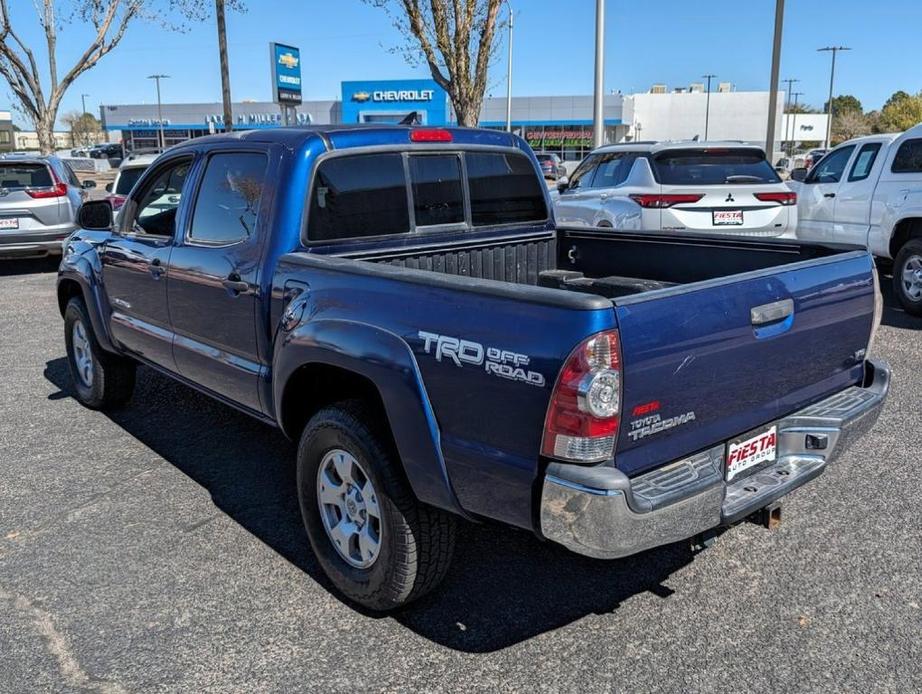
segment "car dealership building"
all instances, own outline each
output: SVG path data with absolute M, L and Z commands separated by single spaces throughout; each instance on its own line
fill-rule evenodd
M 457 123 L 447 93 L 430 79 L 342 81 L 340 100 L 306 100 L 295 110 L 298 124 L 396 123 L 411 117 L 421 124 L 439 126 Z M 611 143 L 635 139 L 691 139 L 704 134 L 706 95 L 692 88 L 682 88 L 669 92 L 653 91 L 638 95 L 607 94 L 604 98 L 605 141 Z M 536 151 L 555 152 L 567 161 L 578 161 L 592 148 L 592 95 L 568 96 L 521 96 L 512 98 L 512 123 L 514 131 L 523 136 Z M 767 127 L 768 92 L 729 92 L 712 93 L 708 111 L 710 139 L 731 139 L 762 144 Z M 122 137 L 129 150 L 157 148 L 159 126 L 156 104 L 101 105 L 102 125 L 112 138 Z M 221 103 L 162 104 L 164 138 L 167 146 L 224 129 Z M 233 104 L 234 130 L 277 127 L 282 123 L 281 109 L 272 102 L 244 102 Z M 506 122 L 506 98 L 485 97 L 480 120 L 480 127 L 503 129 Z M 778 99 L 777 140 L 783 140 L 782 93 Z

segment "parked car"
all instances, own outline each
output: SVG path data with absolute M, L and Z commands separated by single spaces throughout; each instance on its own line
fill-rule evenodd
M 63 240 L 76 229 L 76 214 L 87 194 L 85 190 L 95 187 L 95 181 L 88 180 L 81 184 L 70 167 L 56 156 L 16 155 L 0 156 L 0 257 L 46 256 L 61 253 Z
M 117 172 L 114 181 L 106 186 L 106 192 L 111 193 L 107 197 L 115 211 L 120 210 L 130 192 L 141 176 L 157 158 L 158 154 L 131 154 L 122 162 Z M 174 191 L 174 195 L 179 193 Z
M 70 150 L 70 156 L 74 158 L 85 158 L 89 156 L 89 147 L 79 147 Z
M 771 237 L 792 233 L 796 223 L 796 196 L 780 178 L 760 148 L 737 143 L 681 143 L 612 144 L 595 150 L 587 156 L 567 181 L 561 181 L 554 197 L 556 218 L 559 223 L 627 230 L 646 230 L 693 231 L 737 235 Z
M 830 150 L 822 148 L 815 148 L 808 151 L 804 156 L 804 166 L 808 171 L 815 166 L 825 155 Z
M 115 143 L 104 143 L 93 146 L 89 151 L 89 155 L 91 158 L 102 159 L 111 159 L 113 158 L 122 159 L 124 155 L 124 151 L 121 144 Z
M 889 368 L 868 358 L 882 307 L 872 259 L 864 249 L 677 234 L 623 234 L 554 225 L 540 168 L 525 140 L 507 133 L 476 129 L 345 125 L 265 130 L 200 138 L 170 149 L 142 175 L 116 222 L 107 201 L 86 203 L 60 266 L 57 292 L 76 397 L 89 408 L 113 408 L 131 398 L 137 364 L 148 364 L 271 425 L 297 441 L 297 488 L 304 524 L 319 565 L 342 593 L 373 611 L 399 607 L 431 590 L 445 574 L 452 553 L 455 518 L 490 519 L 526 529 L 583 555 L 614 559 L 773 511 L 778 499 L 816 476 L 875 420 L 888 391 Z M 181 191 L 171 208 L 146 214 L 175 185 Z
M 801 239 L 855 244 L 867 247 L 876 257 L 893 261 L 893 292 L 905 310 L 912 315 L 922 316 L 922 124 L 904 133 L 876 135 L 853 139 L 838 146 L 810 171 L 798 170 L 795 176 L 802 183 L 791 183 L 799 189 L 799 223 L 797 235 Z
M 554 153 L 538 152 L 536 155 L 544 177 L 555 180 L 566 175 L 566 168 L 558 155 Z

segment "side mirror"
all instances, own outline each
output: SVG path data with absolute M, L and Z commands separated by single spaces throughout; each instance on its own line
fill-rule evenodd
M 802 182 L 804 181 L 806 177 L 808 172 L 807 168 L 803 167 L 797 167 L 792 170 L 790 174 L 790 178 L 795 181 Z
M 98 186 L 95 180 L 88 179 L 84 180 L 81 187 L 84 189 L 94 189 Z
M 563 192 L 568 189 L 569 185 L 569 180 L 567 176 L 561 176 L 557 182 L 557 188 L 559 192 Z
M 106 192 L 107 192 L 111 193 L 113 190 L 113 183 L 107 183 L 105 187 Z
M 80 227 L 87 230 L 111 230 L 114 223 L 114 217 L 112 205 L 109 201 L 105 200 L 85 202 L 80 208 L 77 217 L 77 222 Z

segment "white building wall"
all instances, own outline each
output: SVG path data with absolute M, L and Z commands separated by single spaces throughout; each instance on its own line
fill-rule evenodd
M 696 136 L 704 140 L 707 93 L 672 93 L 658 94 L 644 93 L 628 96 L 633 103 L 632 134 L 639 140 L 690 140 Z M 769 92 L 734 92 L 720 93 L 711 91 L 708 124 L 708 140 L 735 140 L 764 145 L 768 118 Z M 777 102 L 776 125 L 776 141 L 780 142 L 783 132 L 783 115 L 784 93 L 779 93 Z

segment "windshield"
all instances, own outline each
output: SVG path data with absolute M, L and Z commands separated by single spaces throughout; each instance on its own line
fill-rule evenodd
M 0 163 L 0 187 L 10 189 L 49 187 L 54 184 L 47 166 L 41 164 L 14 163 Z
M 122 169 L 119 175 L 116 187 L 114 193 L 121 195 L 128 195 L 134 186 L 146 169 L 146 167 L 129 167 L 131 168 Z
M 547 154 L 536 154 L 537 158 L 539 162 L 552 161 L 553 159 L 553 155 Z
M 724 149 L 672 150 L 662 153 L 654 159 L 654 172 L 658 181 L 665 185 L 710 185 L 766 183 L 777 183 L 781 180 L 760 150 Z

